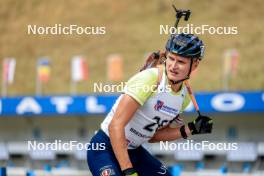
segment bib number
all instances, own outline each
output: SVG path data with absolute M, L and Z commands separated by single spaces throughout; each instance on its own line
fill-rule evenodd
M 161 120 L 161 118 L 157 116 L 156 115 L 153 119 L 156 121 L 154 122 L 149 124 L 144 127 L 144 129 L 150 132 L 153 132 L 155 130 L 156 132 L 158 128 L 159 130 L 159 128 L 164 126 L 168 121 L 169 120 Z
M 142 129 L 144 129 L 150 132 L 153 132 L 155 129 L 155 133 L 160 127 L 162 127 L 167 124 L 168 124 L 168 122 L 170 123 L 169 124 L 173 122 L 173 121 L 179 117 L 179 115 L 176 116 L 176 117 L 169 121 L 168 120 L 161 120 L 161 119 L 159 116 L 155 116 L 153 119 L 156 121 L 147 125 Z

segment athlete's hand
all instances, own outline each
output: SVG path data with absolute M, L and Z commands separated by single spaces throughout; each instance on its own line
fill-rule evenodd
M 124 176 L 139 176 L 135 169 L 133 168 L 129 168 L 124 170 L 123 169 L 122 174 Z
M 205 116 L 199 116 L 193 121 L 188 123 L 188 126 L 190 130 L 192 135 L 197 134 L 202 134 L 211 133 L 212 131 L 213 124 L 213 120 L 209 117 Z

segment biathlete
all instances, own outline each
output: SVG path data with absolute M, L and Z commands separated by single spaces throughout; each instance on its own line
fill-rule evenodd
M 148 152 L 141 144 L 148 142 L 171 141 L 182 138 L 186 138 L 191 135 L 211 133 L 212 129 L 212 122 L 211 118 L 204 116 L 200 116 L 193 121 L 185 125 L 180 115 L 190 102 L 190 98 L 187 92 L 187 88 L 183 83 L 184 80 L 189 79 L 191 72 L 197 68 L 203 56 L 204 50 L 204 43 L 194 34 L 183 34 L 172 35 L 167 42 L 164 63 L 159 66 L 143 70 L 130 78 L 125 87 L 123 93 L 119 97 L 101 125 L 101 129 L 91 138 L 91 143 L 105 143 L 105 150 L 88 150 L 87 155 L 88 165 L 93 176 L 157 176 L 169 176 L 170 174 L 165 166 Z M 176 127 L 171 125 L 174 121 L 177 125 Z

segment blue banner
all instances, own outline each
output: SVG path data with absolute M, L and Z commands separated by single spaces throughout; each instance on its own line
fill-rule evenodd
M 33 116 L 39 115 L 43 116 L 50 115 L 103 115 L 107 114 L 110 110 L 115 101 L 119 95 L 118 94 L 114 95 L 93 95 L 71 96 L 46 96 L 42 97 L 26 96 L 16 97 L 0 98 L 0 116 L 35 115 Z M 200 92 L 195 95 L 201 111 L 210 113 L 213 112 L 264 112 L 264 91 L 257 91 L 255 92 L 229 92 L 225 93 L 221 92 Z M 185 112 L 196 112 L 191 102 Z

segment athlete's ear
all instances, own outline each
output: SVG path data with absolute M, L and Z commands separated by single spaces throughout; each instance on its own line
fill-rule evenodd
M 198 67 L 200 60 L 196 58 L 193 60 L 192 68 L 192 72 L 193 71 Z

